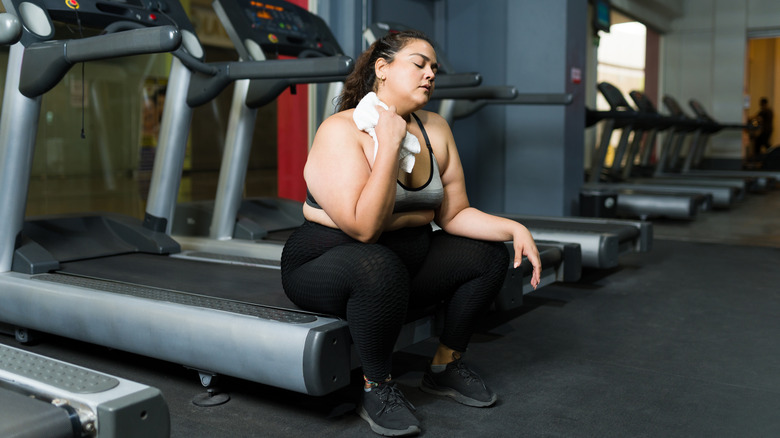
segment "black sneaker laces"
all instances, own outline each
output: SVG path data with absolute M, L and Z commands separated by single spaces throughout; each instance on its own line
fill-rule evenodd
M 465 365 L 460 359 L 456 359 L 453 363 L 455 370 L 468 384 L 472 382 L 476 382 L 481 383 L 481 380 L 479 376 Z
M 405 407 L 414 412 L 416 409 L 405 397 L 401 391 L 392 383 L 385 383 L 376 387 L 373 391 L 376 391 L 379 399 L 382 403 L 382 407 L 377 414 L 379 416 L 386 412 L 389 413 L 401 408 Z

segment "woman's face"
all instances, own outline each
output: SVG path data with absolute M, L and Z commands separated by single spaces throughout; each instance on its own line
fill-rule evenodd
M 429 43 L 423 40 L 412 40 L 404 48 L 397 52 L 392 63 L 378 61 L 375 68 L 379 82 L 377 94 L 381 100 L 389 105 L 395 105 L 399 113 L 413 111 L 422 107 L 428 102 L 434 87 L 434 81 L 438 66 L 435 51 Z

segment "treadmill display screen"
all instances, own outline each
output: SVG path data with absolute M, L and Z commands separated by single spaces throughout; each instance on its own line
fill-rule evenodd
M 306 27 L 299 13 L 292 8 L 293 5 L 285 6 L 281 4 L 271 4 L 264 2 L 249 0 L 245 6 L 244 11 L 251 24 L 252 28 L 259 31 L 292 36 L 305 37 Z
M 214 6 L 225 29 L 242 56 L 252 56 L 243 52 L 247 41 L 251 41 L 259 45 L 266 54 L 293 56 L 330 56 L 343 53 L 328 26 L 323 20 L 306 9 L 284 0 L 214 0 Z

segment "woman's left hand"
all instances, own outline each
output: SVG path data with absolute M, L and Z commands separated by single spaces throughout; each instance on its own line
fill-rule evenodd
M 533 267 L 532 277 L 530 283 L 535 290 L 539 286 L 542 268 L 538 249 L 528 229 L 521 225 L 513 235 L 514 259 L 513 265 L 515 269 L 520 266 L 523 256 L 527 257 Z

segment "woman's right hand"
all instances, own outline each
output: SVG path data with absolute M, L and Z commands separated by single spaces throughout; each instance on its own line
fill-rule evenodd
M 376 156 L 383 150 L 392 150 L 396 158 L 400 148 L 401 144 L 407 132 L 407 125 L 405 120 L 396 113 L 396 106 L 391 106 L 386 110 L 380 106 L 376 106 L 379 116 L 378 122 L 374 129 L 380 146 Z

